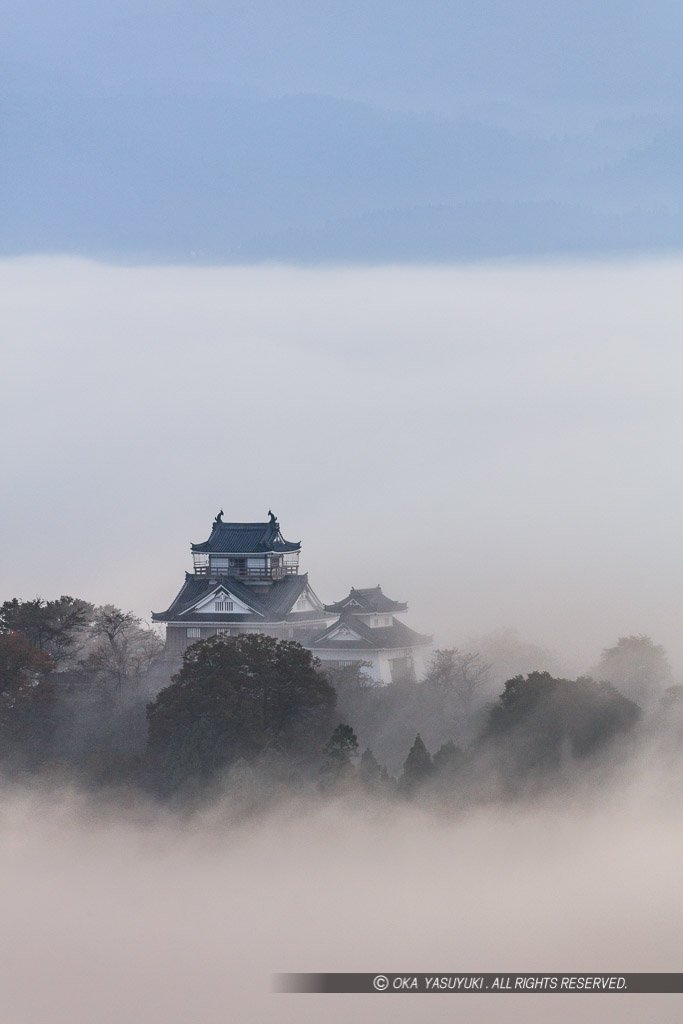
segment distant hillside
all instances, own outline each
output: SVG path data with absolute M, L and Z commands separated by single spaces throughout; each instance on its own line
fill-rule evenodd
M 648 251 L 683 247 L 683 208 L 678 181 L 683 145 L 683 128 L 648 117 L 605 120 L 588 133 L 554 137 L 461 120 L 395 112 L 317 95 L 265 100 L 238 97 L 56 94 L 53 98 L 26 90 L 5 96 L 1 185 L 5 201 L 0 217 L 0 255 L 7 256 L 30 252 L 66 252 L 136 261 L 256 261 L 269 259 L 315 261 L 443 260 L 550 253 Z

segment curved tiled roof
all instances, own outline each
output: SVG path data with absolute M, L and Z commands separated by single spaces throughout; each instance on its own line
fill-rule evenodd
M 191 551 L 199 553 L 251 554 L 273 552 L 278 553 L 300 551 L 301 543 L 285 541 L 281 534 L 278 521 L 262 523 L 227 523 L 215 521 L 209 539 L 204 542 L 191 544 Z
M 247 585 L 233 577 L 215 579 L 187 574 L 185 582 L 175 599 L 166 611 L 152 614 L 153 620 L 164 622 L 179 621 L 183 622 L 206 621 L 274 622 L 289 620 L 291 610 L 308 584 L 308 574 L 286 576 L 267 585 Z M 241 615 L 231 614 L 199 613 L 193 610 L 196 604 L 216 591 L 220 587 L 254 610 L 250 613 Z M 305 616 L 309 619 L 325 617 L 323 613 L 308 612 Z M 299 613 L 291 613 L 299 618 Z
M 347 596 L 339 601 L 325 606 L 326 611 L 340 615 L 345 610 L 353 611 L 357 614 L 379 612 L 397 612 L 407 610 L 408 604 L 394 601 L 385 596 L 379 586 L 372 588 L 360 589 L 352 588 Z
M 334 623 L 311 639 L 307 646 L 314 648 L 323 648 L 357 650 L 378 650 L 429 645 L 432 641 L 432 637 L 418 633 L 396 619 L 392 619 L 392 625 L 387 627 L 370 627 L 353 614 L 345 613 Z M 347 639 L 329 638 L 341 624 L 346 626 L 359 638 L 351 637 Z

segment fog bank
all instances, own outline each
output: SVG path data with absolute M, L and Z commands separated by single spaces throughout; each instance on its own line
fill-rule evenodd
M 278 810 L 244 822 L 227 799 L 193 816 L 181 818 L 141 804 L 94 803 L 71 791 L 5 788 L 0 825 L 0 895 L 3 911 L 0 987 L 3 1022 L 62 1024 L 166 1024 L 281 1021 L 343 1021 L 356 1014 L 374 1021 L 454 1020 L 483 1021 L 672 1021 L 681 997 L 653 996 L 474 996 L 414 1001 L 392 996 L 316 996 L 270 994 L 271 971 L 378 971 L 623 972 L 680 970 L 681 793 L 656 772 L 631 774 L 611 791 L 583 793 L 537 805 L 480 809 L 456 817 L 409 807 L 331 801 L 326 804 L 283 803 Z

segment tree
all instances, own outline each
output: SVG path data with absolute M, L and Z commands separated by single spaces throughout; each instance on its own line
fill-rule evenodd
M 661 698 L 658 707 L 651 723 L 660 749 L 669 749 L 680 759 L 683 755 L 683 685 L 674 685 L 667 688 Z
M 83 671 L 95 675 L 104 685 L 105 692 L 110 695 L 120 693 L 128 684 L 138 681 L 163 650 L 163 643 L 156 633 L 142 625 L 142 620 L 130 612 L 124 612 L 112 605 L 105 605 L 94 610 L 91 624 L 89 649 L 79 665 Z
M 555 678 L 546 672 L 533 672 L 525 678 L 520 675 L 508 680 L 497 702 L 490 709 L 482 741 L 495 744 L 510 768 L 523 772 L 536 769 L 549 770 L 559 768 L 567 753 L 577 759 L 583 759 L 595 753 L 619 735 L 624 735 L 633 727 L 641 714 L 638 706 L 618 692 L 611 684 L 584 677 L 574 680 Z
M 376 685 L 374 679 L 366 670 L 371 667 L 371 662 L 360 660 L 341 667 L 333 668 L 325 665 L 323 670 L 329 682 L 335 689 L 339 697 L 345 696 L 353 699 L 356 695 L 364 693 Z
M 486 684 L 490 673 L 490 666 L 482 661 L 481 654 L 461 651 L 457 648 L 435 650 L 425 681 L 443 692 L 453 692 L 461 702 L 466 715 L 471 712 L 475 694 Z
M 53 689 L 46 679 L 54 664 L 49 655 L 36 649 L 26 636 L 20 633 L 7 633 L 0 636 L 0 753 L 5 754 L 10 750 L 25 755 L 30 755 L 40 748 L 51 729 L 51 716 L 54 699 Z
M 399 783 L 399 788 L 406 793 L 411 793 L 422 786 L 431 777 L 433 770 L 432 759 L 419 733 L 418 733 L 405 761 Z
M 436 774 L 445 777 L 450 777 L 456 774 L 460 769 L 464 760 L 464 755 L 461 749 L 450 739 L 440 747 L 433 756 L 433 767 Z
M 658 698 L 672 679 L 672 673 L 665 650 L 661 645 L 656 645 L 649 636 L 642 634 L 619 637 L 616 646 L 603 650 L 600 661 L 593 673 L 597 678 L 611 683 L 621 691 L 624 695 L 641 704 L 647 704 L 654 698 Z
M 526 674 L 536 671 L 548 671 L 556 675 L 557 657 L 551 650 L 524 639 L 516 629 L 503 629 L 474 637 L 470 642 L 471 648 L 479 652 L 481 656 L 491 667 L 490 678 L 487 682 L 487 690 L 496 689 L 490 695 L 496 698 L 505 681 L 519 674 Z
M 394 780 L 391 779 L 385 766 L 381 766 L 369 746 L 363 753 L 360 760 L 358 771 L 358 778 L 363 788 L 369 792 L 389 794 L 394 786 Z
M 325 752 L 330 761 L 345 767 L 350 767 L 358 749 L 358 741 L 353 728 L 349 725 L 340 723 L 333 732 L 325 747 Z
M 23 634 L 36 649 L 49 655 L 57 668 L 74 658 L 85 641 L 94 612 L 93 606 L 83 600 L 64 595 L 56 600 L 46 601 L 42 598 L 20 602 L 16 597 L 0 605 L 0 633 L 16 632 Z
M 273 748 L 298 756 L 321 750 L 320 733 L 329 726 L 336 699 L 335 694 L 310 652 L 294 641 L 278 641 L 262 634 L 239 634 L 233 637 L 214 637 L 197 642 L 185 651 L 182 667 L 173 680 L 148 706 L 148 749 L 151 757 L 172 787 L 191 777 L 207 778 L 241 758 L 248 762 Z
M 660 701 L 660 705 L 665 712 L 673 709 L 677 710 L 683 706 L 683 686 L 679 685 L 673 685 L 666 689 Z
M 353 761 L 357 754 L 358 746 L 358 740 L 353 729 L 350 725 L 340 723 L 336 727 L 324 748 L 325 759 L 322 766 L 323 781 L 327 785 L 333 785 L 350 776 L 353 765 Z
M 381 769 L 378 761 L 370 748 L 366 748 L 361 757 L 359 767 L 359 776 L 364 786 L 371 789 L 375 787 L 378 783 L 380 778 Z

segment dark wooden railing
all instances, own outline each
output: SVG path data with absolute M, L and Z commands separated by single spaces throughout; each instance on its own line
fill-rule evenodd
M 251 579 L 278 580 L 287 575 L 298 575 L 298 565 L 288 565 L 286 566 L 262 567 L 232 566 L 219 569 L 206 566 L 195 566 L 195 576 L 230 576 L 242 579 Z

